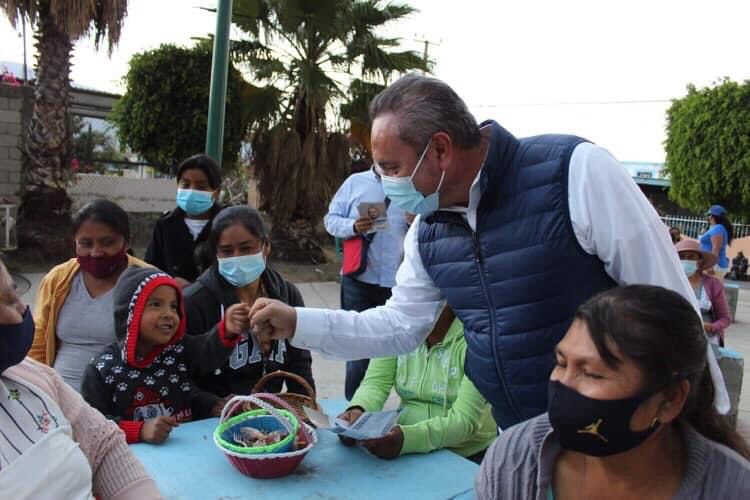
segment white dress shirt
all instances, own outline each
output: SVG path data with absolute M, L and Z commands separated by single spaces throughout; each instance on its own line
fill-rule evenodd
M 582 143 L 575 148 L 570 159 L 568 196 L 570 215 L 575 235 L 582 248 L 602 261 L 608 274 L 620 285 L 645 284 L 657 285 L 680 292 L 699 311 L 696 297 L 687 279 L 665 225 L 625 168 L 605 149 L 590 143 Z M 444 301 L 442 293 L 426 272 L 418 252 L 418 219 L 408 231 L 404 243 L 404 259 L 397 273 L 391 299 L 384 305 L 361 313 L 297 307 L 297 328 L 291 343 L 297 347 L 315 350 L 327 355 L 349 359 L 371 358 L 410 352 L 416 348 L 430 332 Z M 729 411 L 729 401 L 724 382 L 713 354 L 709 347 L 709 364 L 716 387 L 716 407 L 723 412 Z M 479 181 L 481 170 L 471 187 L 468 207 L 453 208 L 463 213 L 471 227 L 476 231 L 476 212 L 481 196 Z

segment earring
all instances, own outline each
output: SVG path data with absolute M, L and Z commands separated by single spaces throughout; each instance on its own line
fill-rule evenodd
M 655 428 L 661 423 L 658 416 L 655 416 L 651 423 L 651 428 Z

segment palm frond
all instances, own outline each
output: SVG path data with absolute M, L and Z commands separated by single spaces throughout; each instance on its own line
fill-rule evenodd
M 110 54 L 119 41 L 123 22 L 127 14 L 127 0 L 50 0 L 43 2 L 32 0 L 0 0 L 0 7 L 15 28 L 19 19 L 26 17 L 34 24 L 38 24 L 44 21 L 52 21 L 58 29 L 64 33 L 73 41 L 92 33 L 97 49 L 101 43 L 106 37 L 108 44 L 108 50 Z
M 284 74 L 286 70 L 286 66 L 281 60 L 274 56 L 274 51 L 265 45 L 256 40 L 240 40 L 231 42 L 231 54 L 232 60 L 236 63 L 245 63 L 253 72 L 253 76 L 259 80 L 267 80 L 272 79 Z
M 268 0 L 234 0 L 233 4 L 232 21 L 235 25 L 243 31 L 250 33 L 258 38 L 263 27 L 268 25 L 269 21 L 270 8 Z
M 0 0 L 0 8 L 5 14 L 14 29 L 16 29 L 19 21 L 24 18 L 30 19 L 33 24 L 38 20 L 38 3 L 34 0 Z
M 352 2 L 351 13 L 356 28 L 363 31 L 368 30 L 407 16 L 418 10 L 405 4 L 399 4 L 389 3 L 381 7 L 381 0 L 367 0 Z
M 284 95 L 282 91 L 273 86 L 257 87 L 247 83 L 241 90 L 242 111 L 247 123 L 254 124 L 273 123 L 279 118 L 281 111 L 281 106 Z
M 364 81 L 360 79 L 356 79 L 351 84 L 349 88 L 349 99 L 340 105 L 340 113 L 342 117 L 352 122 L 357 122 L 361 124 L 367 124 L 369 121 L 368 112 L 369 104 L 374 97 L 386 87 L 382 84 Z

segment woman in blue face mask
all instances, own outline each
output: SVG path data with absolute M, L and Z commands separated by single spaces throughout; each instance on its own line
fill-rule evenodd
M 750 498 L 750 451 L 746 442 L 714 408 L 714 387 L 707 363 L 707 344 L 699 316 L 685 297 L 661 287 L 635 285 L 608 290 L 592 298 L 577 311 L 573 324 L 555 350 L 556 363 L 550 377 L 548 412 L 502 432 L 485 456 L 476 483 L 477 498 L 482 499 L 678 499 Z
M 293 284 L 287 281 L 277 272 L 267 266 L 271 245 L 263 222 L 258 212 L 247 206 L 234 206 L 223 209 L 214 219 L 206 248 L 213 263 L 195 282 L 184 290 L 188 334 L 202 334 L 213 329 L 223 328 L 224 313 L 232 304 L 247 303 L 246 314 L 259 296 L 274 298 L 296 307 L 304 306 L 300 292 Z M 262 346 L 256 344 L 250 332 L 246 332 L 246 339 L 236 346 L 227 364 L 212 375 L 197 379 L 196 383 L 203 389 L 223 397 L 232 394 L 248 394 L 258 380 L 267 373 L 279 370 L 289 372 L 301 378 L 299 382 L 286 381 L 289 392 L 306 393 L 305 382 L 314 387 L 309 351 L 295 348 L 285 340 Z M 271 392 L 281 392 L 284 380 L 279 378 L 271 381 L 265 388 Z
M 200 154 L 186 159 L 177 168 L 177 183 L 176 208 L 159 219 L 154 228 L 153 235 L 146 252 L 145 261 L 173 276 L 182 287 L 196 280 L 199 274 L 199 266 L 194 257 L 196 248 L 208 240 L 212 220 L 221 208 L 218 203 L 222 180 L 221 169 L 215 161 L 206 155 Z
M 681 263 L 698 301 L 702 316 L 704 330 L 708 336 L 709 341 L 722 347 L 724 346 L 724 330 L 732 323 L 728 304 L 722 280 L 706 271 L 712 269 L 717 260 L 716 254 L 703 250 L 697 241 L 685 239 L 679 242 L 676 246 Z

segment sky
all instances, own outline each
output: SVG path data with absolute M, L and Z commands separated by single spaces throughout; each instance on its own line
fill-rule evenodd
M 740 81 L 750 79 L 750 28 L 750 3 L 746 0 L 631 0 L 627 2 L 579 0 L 558 1 L 527 0 L 512 2 L 485 0 L 412 0 L 408 3 L 420 11 L 388 29 L 386 34 L 402 38 L 404 47 L 422 52 L 425 40 L 429 40 L 428 55 L 435 63 L 433 74 L 447 82 L 463 97 L 478 120 L 493 119 L 519 137 L 545 133 L 574 133 L 608 148 L 618 158 L 625 161 L 660 162 L 664 160 L 665 112 L 671 99 L 683 96 L 688 83 L 706 87 L 724 76 Z M 215 6 L 215 0 L 131 0 L 120 43 L 110 58 L 105 50 L 96 53 L 90 39 L 76 43 L 71 77 L 78 85 L 115 92 L 123 91 L 121 80 L 132 54 L 169 42 L 183 45 L 214 30 L 214 14 L 197 8 Z M 22 62 L 23 42 L 5 18 L 0 18 L 0 61 Z M 32 40 L 27 38 L 28 57 L 33 58 Z

